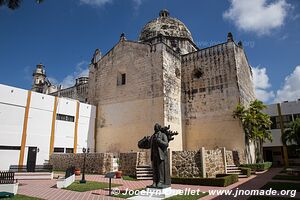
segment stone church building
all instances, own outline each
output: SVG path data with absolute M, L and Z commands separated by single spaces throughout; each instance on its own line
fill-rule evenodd
M 179 134 L 170 144 L 171 150 L 194 150 L 204 147 L 208 149 L 219 147 L 225 147 L 230 150 L 245 151 L 245 139 L 243 130 L 239 120 L 233 118 L 232 114 L 238 103 L 245 105 L 255 99 L 251 68 L 248 62 L 241 42 L 236 44 L 231 33 L 228 33 L 227 40 L 223 43 L 203 49 L 197 47 L 189 30 L 181 21 L 170 16 L 168 10 L 162 10 L 157 18 L 149 22 L 142 29 L 138 41 L 131 41 L 126 39 L 123 33 L 118 43 L 108 52 L 102 56 L 99 50 L 96 50 L 89 69 L 88 94 L 88 102 L 97 106 L 96 148 L 96 152 L 119 152 L 138 151 L 137 143 L 142 137 L 153 133 L 153 125 L 157 122 L 165 126 L 170 125 L 172 130 L 176 130 Z
M 231 33 L 227 34 L 227 41 L 217 45 L 202 49 L 197 47 L 188 28 L 179 20 L 170 16 L 168 10 L 162 10 L 157 18 L 149 22 L 142 29 L 138 41 L 130 41 L 122 34 L 118 43 L 102 57 L 100 50 L 96 50 L 89 66 L 89 77 L 81 77 L 77 79 L 75 85 L 69 88 L 62 89 L 61 87 L 52 85 L 46 76 L 43 64 L 38 65 L 33 75 L 34 79 L 32 90 L 37 92 L 46 93 L 51 95 L 71 98 L 97 106 L 97 113 L 95 137 L 96 152 L 123 152 L 138 151 L 137 143 L 142 137 L 153 134 L 153 124 L 158 123 L 165 126 L 170 125 L 172 129 L 179 133 L 170 144 L 171 150 L 196 150 L 202 147 L 209 149 L 224 147 L 229 150 L 236 150 L 244 153 L 245 145 L 245 136 L 239 120 L 233 118 L 232 115 L 238 103 L 245 105 L 255 99 L 251 68 L 248 62 L 241 41 L 236 44 Z

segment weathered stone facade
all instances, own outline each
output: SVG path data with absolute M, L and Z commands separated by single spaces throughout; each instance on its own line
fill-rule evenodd
M 239 166 L 242 163 L 244 163 L 243 158 L 242 160 L 239 156 L 240 154 L 236 151 L 226 151 L 226 155 L 227 165 L 235 165 Z
M 108 172 L 113 171 L 113 157 L 114 157 L 112 153 L 88 153 L 86 159 L 86 169 L 85 169 L 87 173 L 93 173 L 104 174 Z M 53 170 L 61 170 L 65 171 L 68 167 L 73 166 L 82 169 L 83 165 L 84 154 L 80 153 L 74 154 L 61 154 L 55 153 L 50 156 L 50 160 L 49 161 L 52 166 L 53 164 Z
M 214 149 L 220 147 L 224 147 L 229 150 L 244 152 L 245 147 L 244 132 L 238 119 L 233 119 L 232 114 L 238 103 L 246 105 L 254 98 L 254 92 L 251 69 L 247 61 L 242 44 L 236 44 L 231 34 L 228 34 L 227 42 L 203 49 L 199 49 L 194 43 L 191 34 L 182 22 L 169 16 L 168 11 L 162 11 L 157 19 L 150 21 L 142 30 L 139 41 L 128 41 L 123 34 L 119 42 L 106 54 L 98 59 L 94 59 L 90 67 L 89 78 L 89 102 L 98 106 L 96 144 L 98 152 L 122 152 L 139 151 L 136 142 L 144 136 L 153 134 L 153 124 L 170 125 L 172 129 L 179 133 L 170 144 L 171 151 L 189 150 L 193 151 L 201 148 Z
M 205 150 L 205 163 L 206 173 L 206 177 L 215 177 L 217 173 L 218 174 L 224 174 L 225 172 L 225 167 L 224 156 L 221 149 L 216 149 L 214 150 Z
M 130 152 L 128 153 L 120 153 L 119 157 L 119 161 L 120 165 L 119 166 L 119 170 L 121 170 L 124 175 L 135 176 L 136 176 L 136 167 L 139 166 L 143 166 L 147 165 L 150 166 L 151 164 L 150 158 L 148 152 Z
M 245 147 L 243 130 L 240 122 L 231 116 L 238 103 L 244 103 L 254 99 L 251 70 L 245 58 L 244 52 L 241 46 L 236 45 L 230 36 L 227 42 L 211 47 L 187 54 L 182 56 L 182 87 L 184 92 L 183 99 L 183 103 L 185 110 L 185 115 L 184 119 L 185 123 L 186 149 L 194 149 L 204 146 L 211 149 L 223 146 L 229 149 L 243 151 Z M 243 95 L 248 98 L 243 100 L 241 87 L 248 92 Z M 239 61 L 235 58 L 239 57 Z
M 47 79 L 46 72 L 43 65 L 42 64 L 38 64 L 36 69 L 33 74 L 33 80 L 32 91 L 47 94 L 54 96 L 63 97 L 79 100 L 81 102 L 87 102 L 88 98 L 88 77 L 82 77 L 76 78 L 75 83 L 75 85 L 67 88 L 62 88 L 62 86 L 60 85 L 54 85 L 49 81 L 51 80 Z
M 119 170 L 125 175 L 131 176 L 135 176 L 136 174 L 136 170 L 137 162 L 138 152 L 132 152 L 130 153 L 120 153 L 119 162 Z
M 172 154 L 172 176 L 179 177 L 203 177 L 202 170 L 203 165 L 201 155 L 201 151 L 173 151 Z
M 205 150 L 205 148 L 201 148 L 200 150 L 194 151 L 172 151 L 172 176 L 179 177 L 214 177 L 218 174 L 222 174 L 226 173 L 225 170 L 227 165 L 232 165 L 234 164 L 239 165 L 240 163 L 244 163 L 239 160 L 239 153 L 236 151 L 230 151 L 223 148 L 219 148 L 211 150 Z
M 80 77 L 78 78 L 77 78 L 74 86 L 68 88 L 60 89 L 58 91 L 48 94 L 51 95 L 61 97 L 65 97 L 78 100 L 81 102 L 87 102 L 88 92 L 88 77 Z
M 151 165 L 150 152 L 151 151 L 146 151 L 142 152 L 138 152 L 137 157 L 137 165 L 140 166 Z

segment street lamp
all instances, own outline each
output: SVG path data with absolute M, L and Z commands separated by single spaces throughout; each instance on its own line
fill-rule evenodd
M 84 154 L 83 170 L 82 175 L 82 180 L 81 178 L 80 183 L 86 183 L 85 176 L 85 168 L 86 158 L 87 154 L 91 151 L 90 150 L 89 148 L 85 149 L 87 148 L 83 148 L 82 150 Z

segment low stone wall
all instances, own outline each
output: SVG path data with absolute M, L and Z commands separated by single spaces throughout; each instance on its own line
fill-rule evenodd
M 119 157 L 119 161 L 120 165 L 119 166 L 119 170 L 121 170 L 123 175 L 134 176 L 135 176 L 136 173 L 137 157 L 138 152 L 132 152 L 128 153 L 120 153 Z
M 121 170 L 124 175 L 132 176 L 136 176 L 136 166 L 141 165 L 148 165 L 152 164 L 150 162 L 149 153 L 147 152 L 131 152 L 127 153 L 120 153 L 119 160 L 120 163 L 119 170 Z
M 206 177 L 215 177 L 217 173 L 218 174 L 224 174 L 225 172 L 225 166 L 224 159 L 222 151 L 222 149 L 216 149 L 214 150 L 205 150 L 205 161 Z
M 201 152 L 200 150 L 198 151 L 172 151 L 172 176 L 179 177 L 202 177 L 202 163 Z
M 230 151 L 226 150 L 226 157 L 227 165 L 235 165 L 239 166 L 242 163 L 240 158 L 239 155 L 238 151 Z
M 226 159 L 227 165 L 234 165 L 234 161 L 232 151 L 227 151 L 226 149 Z
M 151 165 L 150 152 L 151 151 L 146 151 L 144 152 L 138 152 L 137 159 L 137 165 L 141 166 L 146 165 Z
M 87 173 L 95 173 L 104 174 L 113 170 L 113 165 L 112 161 L 113 157 L 113 153 L 88 153 L 86 159 L 86 169 L 85 169 Z M 56 170 L 65 171 L 68 167 L 73 166 L 82 169 L 83 165 L 84 156 L 83 153 L 77 154 L 59 154 L 55 153 L 50 156 L 50 160 L 49 161 L 52 166 L 53 164 L 53 169 Z

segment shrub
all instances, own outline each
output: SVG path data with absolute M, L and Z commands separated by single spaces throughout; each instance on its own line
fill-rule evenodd
M 247 176 L 248 178 L 251 174 L 251 169 L 249 168 L 243 167 L 238 168 L 241 170 L 242 174 Z
M 262 163 L 248 164 L 244 164 L 240 165 L 240 167 L 244 167 L 249 168 L 253 171 L 263 171 L 268 169 L 272 166 L 272 162 L 266 162 Z
M 174 184 L 182 184 L 193 185 L 212 186 L 225 187 L 234 183 L 238 181 L 238 175 L 234 174 L 220 174 L 216 175 L 216 178 L 190 178 L 176 177 L 172 177 L 171 182 Z

